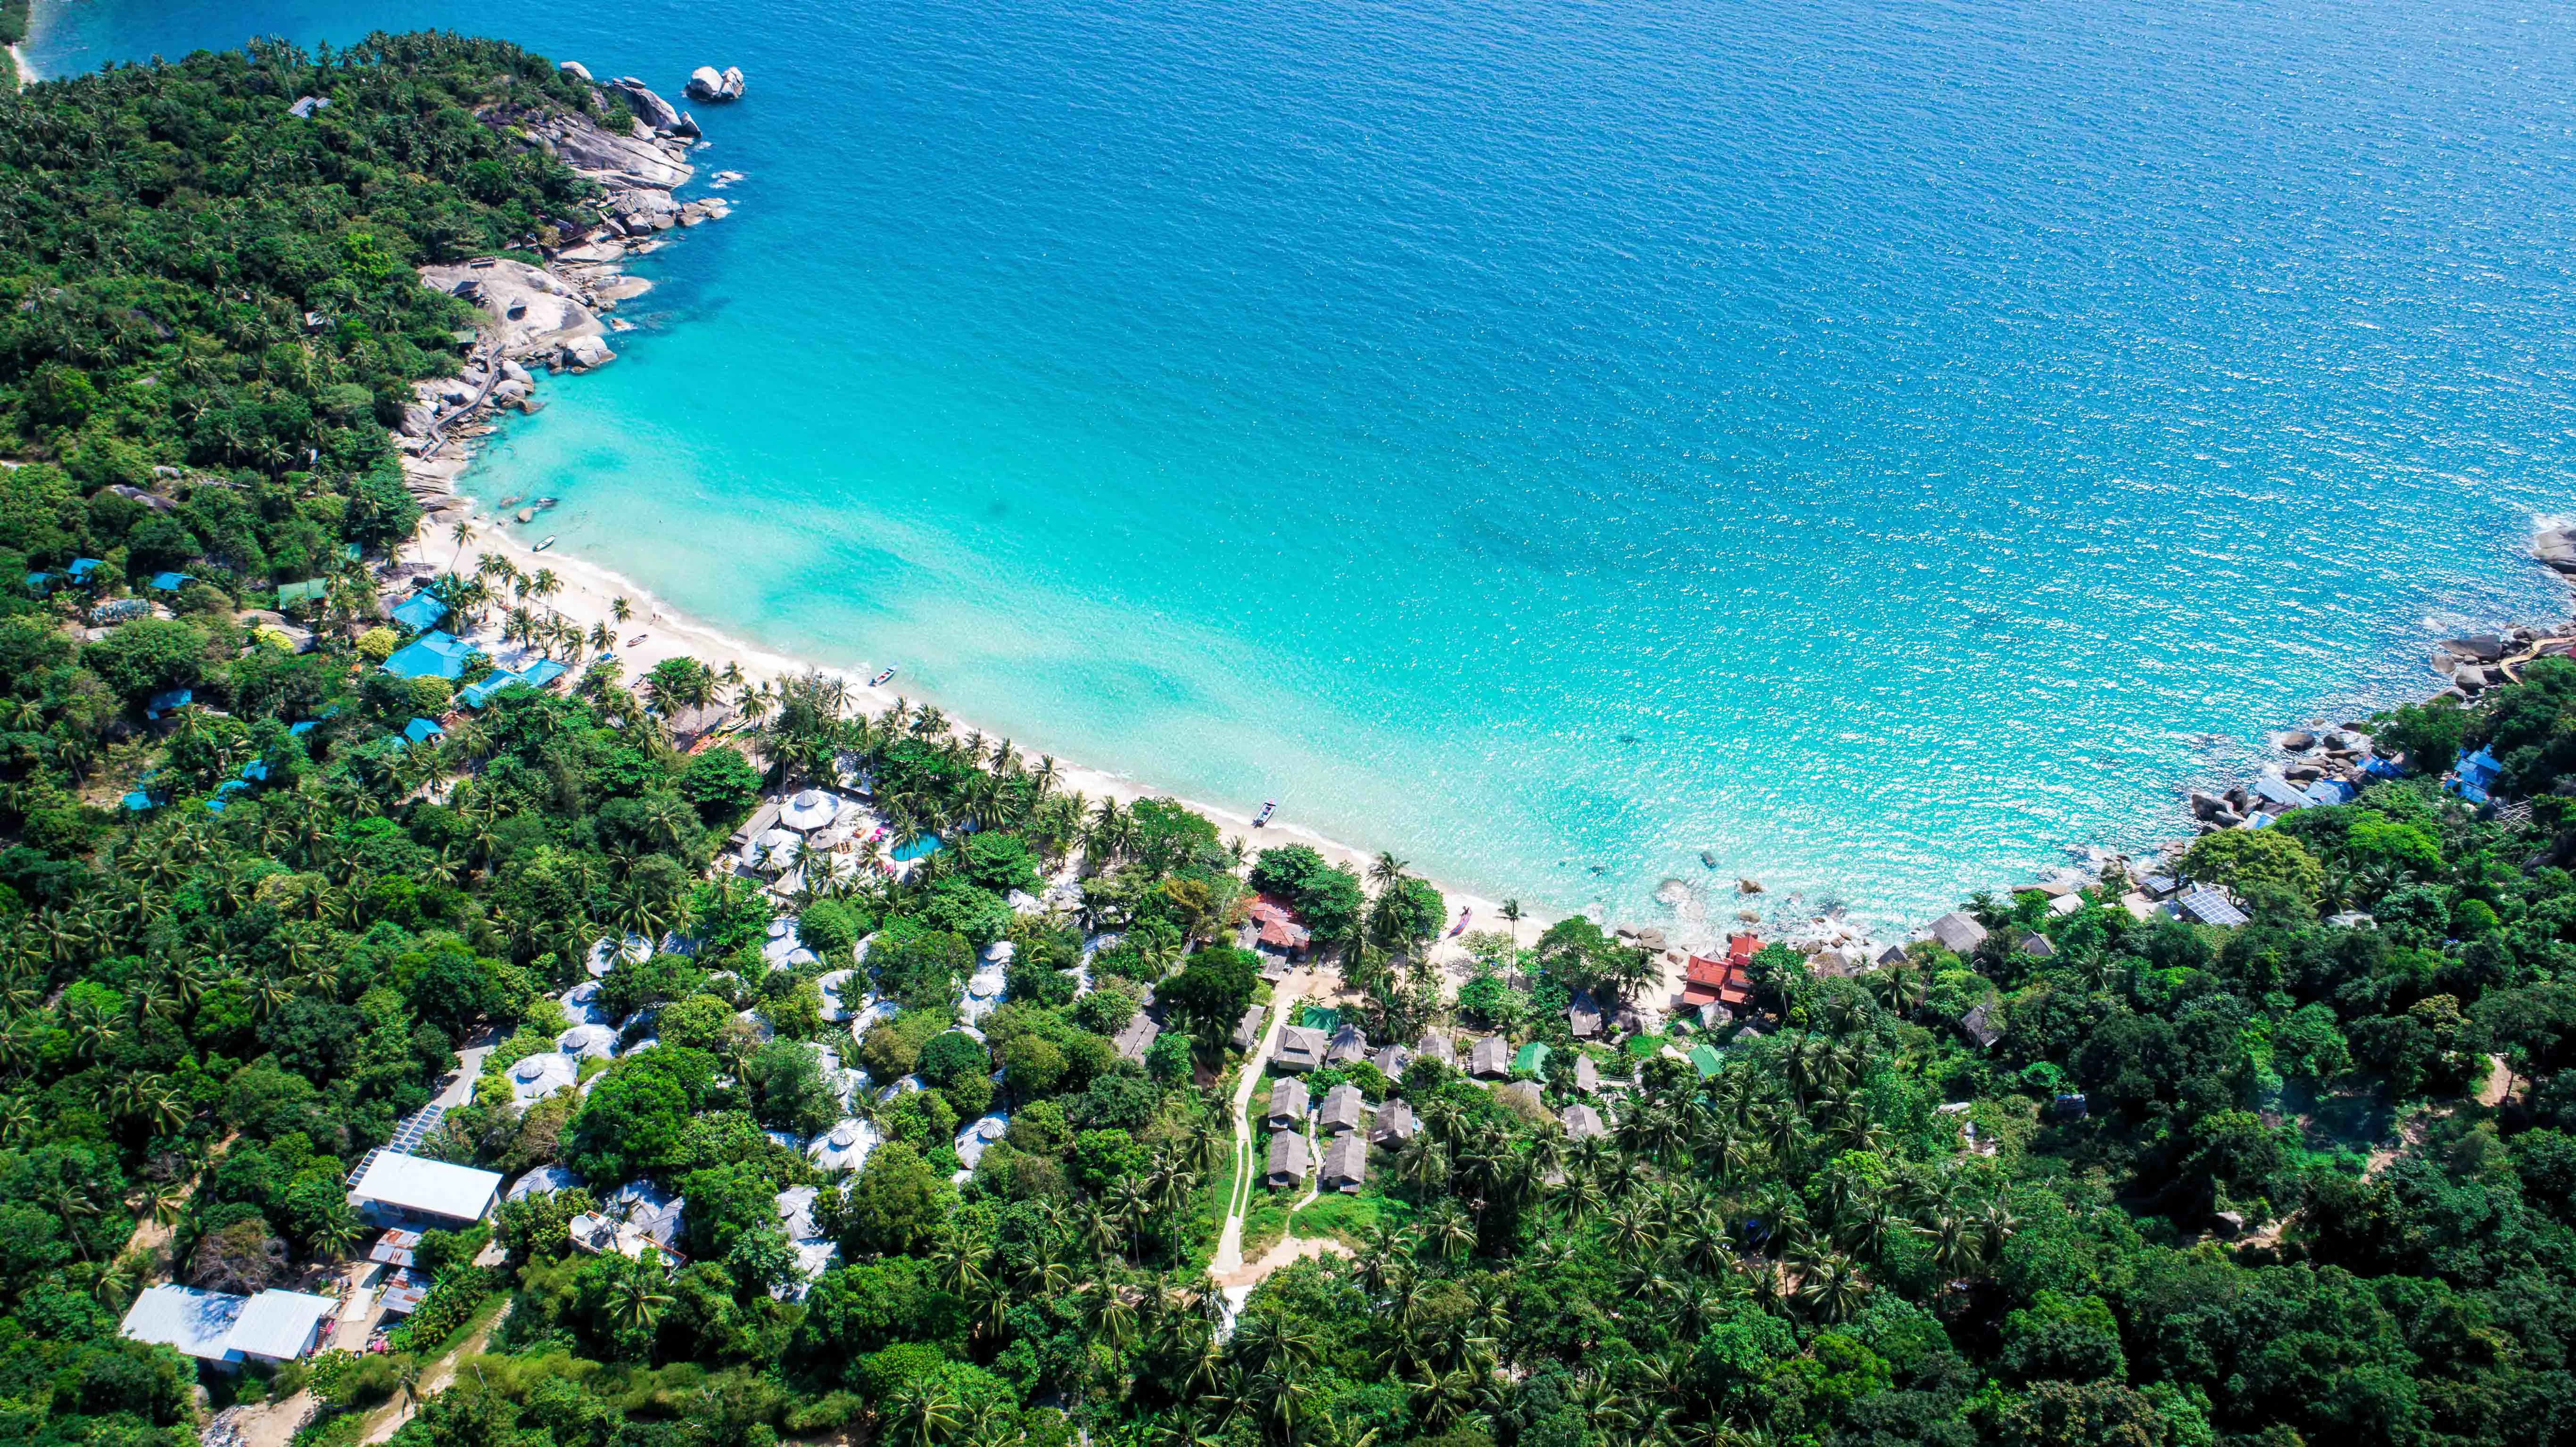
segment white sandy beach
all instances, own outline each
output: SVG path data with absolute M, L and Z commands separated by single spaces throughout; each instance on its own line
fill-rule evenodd
M 610 570 L 553 548 L 541 553 L 512 535 L 507 520 L 474 514 L 477 535 L 462 551 L 462 568 L 470 573 L 477 553 L 490 552 L 507 558 L 523 572 L 551 568 L 563 590 L 544 605 L 584 629 L 614 618 L 613 603 L 626 598 L 633 616 L 621 629 L 616 652 L 631 682 L 667 657 L 691 656 L 718 670 L 733 663 L 750 682 L 772 682 L 813 669 L 845 680 L 853 707 L 875 714 L 904 697 L 898 687 L 870 688 L 862 676 L 817 660 L 792 658 L 752 646 L 663 606 L 645 589 Z M 1313 847 L 1329 861 L 1365 874 L 1376 853 L 1338 842 L 1278 816 L 1256 832 L 1248 815 L 1236 809 L 1178 796 L 1126 776 L 1057 759 L 1062 786 L 1094 800 L 1106 797 L 1130 804 L 1144 798 L 1173 798 L 1210 819 L 1229 837 L 1242 837 L 1253 850 L 1298 842 Z M 1434 879 L 1447 901 L 1453 927 L 1464 908 L 1469 930 L 1505 930 L 1499 902 Z M 427 521 L 402 557 L 446 569 L 460 561 L 459 549 L 448 534 L 454 513 L 445 521 Z M 1520 929 L 1525 943 L 1560 914 L 1525 905 L 1529 912 Z M 1438 952 L 1446 964 L 1462 962 L 1464 951 L 1451 947 Z M 951 718 L 960 732 L 975 728 L 971 721 Z

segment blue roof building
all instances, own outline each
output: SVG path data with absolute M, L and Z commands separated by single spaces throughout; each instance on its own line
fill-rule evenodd
M 412 743 L 419 743 L 443 736 L 444 729 L 436 722 L 425 718 L 415 717 L 408 722 L 403 732 L 406 740 Z
M 448 606 L 424 588 L 391 609 L 391 619 L 411 632 L 422 632 L 435 626 L 447 615 Z
M 452 681 L 461 677 L 468 657 L 474 650 L 469 643 L 443 631 L 432 630 L 389 656 L 383 666 L 386 671 L 403 678 L 435 677 Z
M 79 558 L 72 561 L 65 570 L 67 576 L 76 584 L 84 584 L 89 581 L 93 572 L 102 564 L 102 560 L 94 558 Z
M 148 588 L 158 591 L 176 591 L 187 582 L 192 580 L 193 575 L 175 571 L 164 571 L 155 574 L 148 581 Z
M 139 789 L 123 794 L 121 802 L 122 808 L 129 812 L 146 812 L 155 807 L 156 802 L 148 792 Z
M 510 687 L 523 684 L 533 688 L 543 688 L 566 673 L 565 665 L 555 660 L 543 659 L 515 672 L 496 671 L 459 692 L 459 701 L 464 707 L 480 709 L 494 696 Z
M 304 720 L 290 726 L 288 731 L 291 736 L 300 737 L 312 731 L 318 726 L 318 722 L 314 720 Z
M 165 691 L 153 696 L 147 701 L 146 710 L 147 719 L 156 720 L 175 709 L 189 705 L 193 700 L 193 691 L 184 687 Z
M 2303 791 L 2277 776 L 2265 775 L 2254 783 L 2253 792 L 2262 799 L 2292 809 L 2308 807 L 2312 802 Z
M 2500 775 L 2501 765 L 2488 748 L 2483 747 L 2474 753 L 2460 758 L 2456 766 L 2452 792 L 2472 802 L 2482 804 L 2488 802 L 2488 793 Z

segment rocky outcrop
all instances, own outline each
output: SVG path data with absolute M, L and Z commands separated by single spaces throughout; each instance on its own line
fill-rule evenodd
M 576 372 L 588 371 L 614 360 L 616 355 L 598 335 L 587 335 L 574 338 L 566 342 L 561 351 L 562 365 Z
M 559 71 L 573 76 L 584 82 L 595 83 L 594 78 L 584 65 L 577 61 L 566 60 L 558 64 Z
M 2576 528 L 2562 527 L 2543 530 L 2535 535 L 2532 546 L 2535 556 L 2546 566 L 2564 576 L 2576 576 Z
M 622 76 L 608 82 L 608 88 L 623 97 L 638 120 L 657 131 L 676 126 L 680 119 L 680 113 L 639 79 L 631 76 Z
M 565 161 L 572 170 L 612 191 L 646 189 L 666 191 L 686 183 L 695 171 L 665 146 L 678 146 L 646 136 L 616 135 L 602 129 L 585 117 L 557 115 L 538 123 L 530 132 L 538 144 Z
M 424 283 L 471 301 L 485 313 L 484 329 L 494 338 L 503 357 L 513 357 L 551 350 L 575 335 L 597 335 L 604 330 L 595 313 L 565 281 L 546 270 L 507 258 L 494 258 L 484 262 L 427 267 L 421 272 Z M 523 367 L 517 379 L 528 379 Z
M 457 377 L 419 382 L 396 428 L 407 484 L 427 509 L 451 502 L 456 474 L 471 460 L 463 445 L 494 431 L 493 413 L 505 410 L 533 413 L 543 406 L 534 369 L 588 372 L 617 358 L 603 336 L 609 329 L 633 330 L 629 322 L 601 320 L 620 303 L 648 291 L 651 283 L 621 271 L 623 261 L 663 244 L 656 233 L 725 216 L 730 206 L 720 197 L 681 203 L 670 193 L 696 174 L 686 160 L 696 125 L 630 76 L 609 84 L 643 120 L 613 132 L 580 111 L 535 111 L 486 116 L 554 156 L 603 192 L 569 215 L 556 214 L 538 236 L 515 245 L 546 250 L 544 267 L 501 256 L 421 269 L 420 278 L 479 311 L 473 354 Z M 590 80 L 578 62 L 563 62 L 562 73 Z
M 691 100 L 713 103 L 730 102 L 740 98 L 744 88 L 743 72 L 737 67 L 728 67 L 721 72 L 710 66 L 700 66 L 693 71 L 684 89 L 685 96 Z

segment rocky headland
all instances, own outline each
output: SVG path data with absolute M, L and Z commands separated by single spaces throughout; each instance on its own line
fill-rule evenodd
M 434 522 L 471 509 L 453 485 L 470 462 L 470 441 L 490 432 L 493 414 L 505 409 L 536 412 L 540 374 L 589 371 L 616 359 L 608 335 L 630 328 L 612 315 L 619 305 L 647 292 L 651 283 L 626 273 L 625 262 L 663 246 L 666 232 L 729 216 L 730 202 L 713 196 L 682 201 L 674 194 L 696 177 L 689 156 L 701 140 L 695 122 L 631 76 L 600 85 L 579 62 L 563 62 L 564 72 L 621 98 L 635 118 L 622 133 L 580 113 L 557 111 L 483 117 L 487 123 L 506 127 L 601 189 L 582 216 L 562 219 L 518 250 L 542 257 L 542 265 L 509 254 L 421 268 L 421 282 L 469 302 L 479 310 L 472 353 L 458 376 L 421 382 L 397 432 L 408 484 Z M 740 94 L 739 70 L 717 78 Z M 718 187 L 738 177 L 719 172 Z

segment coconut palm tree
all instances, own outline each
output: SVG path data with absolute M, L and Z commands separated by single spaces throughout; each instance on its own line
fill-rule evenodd
M 917 1376 L 900 1386 L 887 1400 L 882 1440 L 890 1447 L 936 1447 L 956 1434 L 962 1426 L 959 1403 L 943 1377 Z
M 336 1261 L 345 1259 L 363 1235 L 363 1227 L 355 1215 L 343 1206 L 324 1218 L 312 1233 L 312 1243 L 316 1253 L 327 1260 Z
M 449 530 L 449 535 L 456 546 L 456 553 L 451 562 L 451 573 L 455 572 L 464 549 L 479 536 L 479 532 L 469 514 L 459 518 Z
M 1381 851 L 1369 866 L 1368 877 L 1371 883 L 1383 891 L 1406 877 L 1410 864 L 1395 857 L 1391 852 Z
M 611 1318 L 621 1329 L 638 1332 L 650 1332 L 674 1299 L 665 1289 L 666 1277 L 657 1251 L 649 1247 L 642 1254 L 632 1259 L 611 1284 L 608 1303 Z

